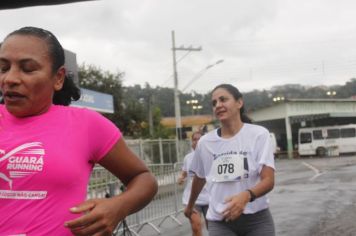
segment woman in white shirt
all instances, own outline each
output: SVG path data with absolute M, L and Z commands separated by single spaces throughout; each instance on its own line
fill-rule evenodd
M 186 183 L 182 197 L 183 206 L 187 206 L 189 200 L 193 177 L 194 177 L 194 173 L 191 169 L 191 164 L 193 160 L 194 156 L 194 151 L 199 140 L 202 136 L 202 133 L 199 131 L 197 131 L 192 134 L 192 152 L 188 153 L 184 158 L 183 167 L 182 165 L 182 170 L 178 179 L 178 184 L 182 185 L 185 181 Z M 195 206 L 195 210 L 192 214 L 190 218 L 190 222 L 192 230 L 192 236 L 202 236 L 202 226 L 203 228 L 202 220 L 200 215 L 202 214 L 205 219 L 206 213 L 208 208 L 209 198 L 207 188 L 205 185 L 203 189 L 200 193 L 196 201 Z
M 266 194 L 274 188 L 274 158 L 268 130 L 260 126 L 251 124 L 249 119 L 244 113 L 242 95 L 237 88 L 229 84 L 220 84 L 212 90 L 212 101 L 213 111 L 216 117 L 221 122 L 221 127 L 210 132 L 200 139 L 196 149 L 191 168 L 195 172 L 190 199 L 184 213 L 190 219 L 198 195 L 207 181 L 209 188 L 209 208 L 206 216 L 209 222 L 209 236 L 234 236 L 238 235 L 255 236 L 275 236 L 273 219 L 268 208 L 268 201 Z

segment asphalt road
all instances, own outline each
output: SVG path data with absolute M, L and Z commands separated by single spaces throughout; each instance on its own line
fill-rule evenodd
M 323 236 L 352 235 L 356 235 L 356 226 L 353 220 L 356 207 L 356 156 L 348 157 L 343 156 L 330 158 L 312 159 L 286 160 L 277 162 L 276 183 L 276 187 L 270 195 L 271 205 L 271 210 L 274 217 L 277 231 L 277 235 L 299 236 L 304 235 Z
M 356 226 L 354 218 L 356 214 L 356 156 L 331 157 L 314 159 L 276 160 L 276 181 L 274 190 L 269 194 L 270 202 L 270 209 L 274 218 L 277 236 L 335 236 L 356 235 Z M 180 226 L 170 218 L 166 219 L 159 228 L 162 236 L 190 236 L 191 232 L 188 220 L 182 214 L 178 214 L 177 218 L 183 224 Z M 148 236 L 159 235 L 151 227 L 147 225 L 140 232 L 140 236 Z M 204 235 L 208 235 L 206 230 L 204 230 Z

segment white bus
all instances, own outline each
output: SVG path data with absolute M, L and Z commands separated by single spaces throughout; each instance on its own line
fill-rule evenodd
M 356 152 L 356 124 L 351 124 L 347 125 L 329 126 L 322 127 L 300 128 L 298 134 L 298 151 L 300 156 L 313 155 L 324 156 L 331 152 L 335 155 L 337 155 L 340 153 L 349 153 Z

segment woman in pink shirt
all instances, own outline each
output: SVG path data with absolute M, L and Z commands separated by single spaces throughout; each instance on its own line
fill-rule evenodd
M 0 46 L 0 90 L 3 95 L 3 104 L 0 104 L 0 235 L 23 235 L 30 236 L 53 235 L 111 235 L 117 224 L 127 216 L 139 210 L 149 203 L 157 191 L 157 184 L 155 179 L 141 160 L 127 147 L 120 131 L 108 120 L 96 112 L 80 108 L 69 107 L 70 101 L 79 99 L 80 95 L 72 80 L 67 78 L 64 66 L 64 51 L 56 37 L 49 31 L 34 27 L 24 27 L 9 34 Z M 125 192 L 111 198 L 86 200 L 86 190 L 92 168 L 97 162 L 120 179 L 127 187 Z

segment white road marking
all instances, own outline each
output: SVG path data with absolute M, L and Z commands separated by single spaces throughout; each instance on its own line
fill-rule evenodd
M 315 172 L 315 175 L 308 180 L 312 181 L 318 177 L 323 174 L 321 171 L 312 165 L 306 162 L 302 162 L 302 164 Z

